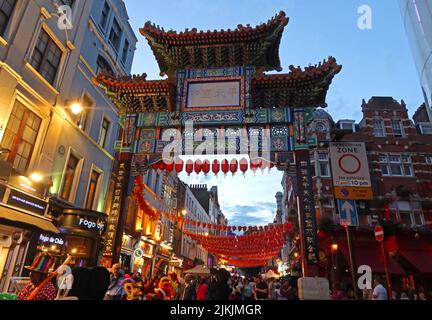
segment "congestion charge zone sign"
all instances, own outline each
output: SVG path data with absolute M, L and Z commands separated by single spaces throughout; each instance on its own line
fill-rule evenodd
M 373 198 L 369 168 L 365 144 L 360 142 L 337 142 L 330 145 L 330 151 L 334 185 L 335 189 L 335 195 L 337 199 L 370 200 Z

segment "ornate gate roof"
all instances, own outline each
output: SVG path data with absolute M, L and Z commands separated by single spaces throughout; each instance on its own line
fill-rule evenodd
M 239 25 L 235 30 L 207 31 L 199 31 L 195 28 L 181 32 L 166 31 L 148 21 L 140 31 L 147 40 L 159 64 L 161 75 L 171 74 L 180 69 L 250 66 L 254 66 L 265 71 L 282 71 L 279 55 L 279 46 L 283 32 L 289 21 L 284 12 L 281 12 L 266 23 L 254 27 Z

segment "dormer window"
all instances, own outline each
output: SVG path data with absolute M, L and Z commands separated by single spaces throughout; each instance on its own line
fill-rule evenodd
M 396 137 L 404 137 L 404 132 L 403 128 L 402 121 L 398 119 L 393 119 L 392 121 L 393 135 Z
M 373 132 L 375 137 L 385 137 L 386 135 L 385 131 L 384 122 L 381 118 L 377 118 L 373 120 Z

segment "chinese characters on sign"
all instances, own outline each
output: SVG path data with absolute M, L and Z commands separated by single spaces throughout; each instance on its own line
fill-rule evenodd
M 307 265 L 314 265 L 319 263 L 319 256 L 317 240 L 317 224 L 316 220 L 314 199 L 313 194 L 312 175 L 310 168 L 311 165 L 308 151 L 304 152 L 300 152 L 296 153 L 297 165 L 298 188 L 299 202 L 299 217 L 302 219 L 304 243 L 305 249 L 306 259 Z
M 117 226 L 119 222 L 120 213 L 121 207 L 122 195 L 123 191 L 126 187 L 126 162 L 120 162 L 118 166 L 117 176 L 115 180 L 115 184 L 113 193 L 113 197 L 109 215 L 108 219 L 107 228 L 103 253 L 103 257 L 111 257 L 113 256 L 115 237 L 116 239 Z

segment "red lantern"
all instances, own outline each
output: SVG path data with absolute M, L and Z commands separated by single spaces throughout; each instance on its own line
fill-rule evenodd
M 184 165 L 184 161 L 180 159 L 177 159 L 175 162 L 175 170 L 177 173 L 181 173 L 183 171 Z
M 250 164 L 250 167 L 251 169 L 254 173 L 255 176 L 257 170 L 261 167 L 262 163 L 262 161 L 260 160 L 252 160 Z
M 230 170 L 233 176 L 235 175 L 235 174 L 238 170 L 238 161 L 235 159 L 233 159 L 230 164 Z
M 211 166 L 209 161 L 207 160 L 205 160 L 202 165 L 202 170 L 205 175 L 206 175 L 210 172 Z
M 200 173 L 201 173 L 202 169 L 202 164 L 201 160 L 197 160 L 195 161 L 194 170 L 197 175 Z
M 230 166 L 228 160 L 227 161 L 226 159 L 222 161 L 221 167 L 222 171 L 225 175 L 225 177 L 230 170 Z
M 237 229 L 238 228 L 234 226 L 233 228 L 232 226 L 232 230 L 235 232 Z
M 220 164 L 218 160 L 214 160 L 212 166 L 212 171 L 217 177 L 217 175 L 220 171 L 221 167 L 220 169 Z
M 244 233 L 245 232 L 249 229 L 245 226 L 243 228 Z
M 165 164 L 165 170 L 169 172 L 172 172 L 174 169 L 174 162 L 172 161 L 166 161 Z
M 244 177 L 246 172 L 247 172 L 248 168 L 248 160 L 244 158 L 243 157 L 240 161 L 240 170 L 243 174 Z
M 194 162 L 192 160 L 188 160 L 186 163 L 186 166 L 185 166 L 187 174 L 188 174 L 189 177 L 191 174 L 194 170 Z
M 165 169 L 165 165 L 164 161 L 160 161 L 158 164 L 158 168 L 160 171 L 164 171 Z

